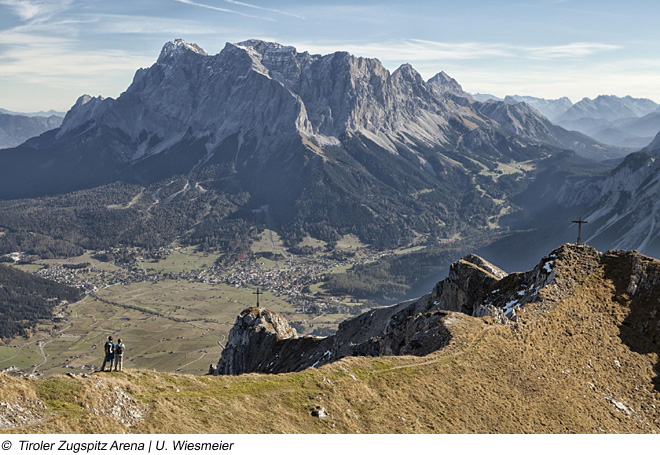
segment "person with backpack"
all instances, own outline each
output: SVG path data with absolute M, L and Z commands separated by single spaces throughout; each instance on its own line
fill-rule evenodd
M 115 358 L 115 371 L 117 371 L 121 372 L 123 367 L 123 356 L 125 348 L 125 345 L 123 344 L 121 339 L 119 338 L 116 345 L 115 346 L 114 350 Z
M 112 369 L 114 359 L 114 355 L 115 345 L 112 340 L 113 340 L 113 336 L 108 336 L 108 338 L 104 345 L 104 349 L 105 355 L 103 363 L 101 367 L 101 371 L 105 371 L 106 362 L 110 362 L 110 372 Z

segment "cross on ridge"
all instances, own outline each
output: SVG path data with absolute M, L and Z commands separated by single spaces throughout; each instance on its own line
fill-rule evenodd
M 586 224 L 589 222 L 585 220 L 582 220 L 582 217 L 580 216 L 579 220 L 573 220 L 572 223 L 577 223 L 578 225 L 578 232 L 577 243 L 578 245 L 581 244 L 581 230 L 582 224 Z
M 260 290 L 258 286 L 256 292 L 252 292 L 257 296 L 257 308 L 261 307 L 260 306 L 259 296 L 264 294 Z

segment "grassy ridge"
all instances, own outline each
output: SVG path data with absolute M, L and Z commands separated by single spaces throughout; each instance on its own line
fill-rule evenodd
M 20 380 L 0 375 L 0 385 L 8 397 L 33 396 L 47 403 L 38 420 L 10 431 L 31 432 L 86 432 L 199 433 L 335 433 L 523 432 L 556 433 L 646 433 L 660 430 L 660 401 L 654 385 L 657 352 L 634 352 L 620 337 L 633 308 L 600 269 L 547 315 L 537 319 L 523 310 L 519 316 L 525 323 L 517 327 L 489 324 L 487 320 L 458 315 L 449 347 L 425 357 L 348 358 L 321 368 L 283 375 L 246 375 L 238 377 L 201 377 L 130 370 L 122 374 L 96 374 L 87 379 L 58 376 L 47 380 Z M 132 405 L 142 410 L 142 418 L 132 426 L 119 426 L 102 412 L 107 404 L 97 395 L 111 385 L 122 390 L 135 401 Z M 311 410 L 321 405 L 329 412 L 325 419 L 311 417 Z M 99 416 L 85 406 L 96 407 Z

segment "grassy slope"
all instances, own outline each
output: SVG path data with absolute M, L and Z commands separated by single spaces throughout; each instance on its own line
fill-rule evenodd
M 42 380 L 19 380 L 0 375 L 0 386 L 10 397 L 33 394 L 46 402 L 43 420 L 15 430 L 23 432 L 117 432 L 120 428 L 84 406 L 95 404 L 95 389 L 117 385 L 144 407 L 144 420 L 123 431 L 173 433 L 180 432 L 237 433 L 252 432 L 367 432 L 371 433 L 422 432 L 646 432 L 659 431 L 658 394 L 653 385 L 658 354 L 633 352 L 620 338 L 620 330 L 627 330 L 623 323 L 630 315 L 630 302 L 600 270 L 545 317 L 531 321 L 531 313 L 521 313 L 522 320 L 529 319 L 522 329 L 488 324 L 478 319 L 459 316 L 450 347 L 426 357 L 350 358 L 321 368 L 274 376 L 250 374 L 239 377 L 202 377 L 133 371 L 122 374 L 96 374 L 90 379 L 59 377 Z M 311 417 L 310 412 L 316 405 L 324 405 L 330 416 L 324 419 Z M 618 409 L 615 401 L 631 410 Z

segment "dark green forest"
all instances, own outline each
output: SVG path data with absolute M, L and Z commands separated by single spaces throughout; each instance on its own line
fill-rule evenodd
M 5 265 L 0 265 L 0 341 L 15 336 L 24 336 L 28 334 L 28 330 L 33 328 L 39 320 L 51 319 L 54 307 L 63 300 L 71 302 L 79 300 L 84 296 L 83 292 L 75 288 L 44 279 L 15 269 Z

